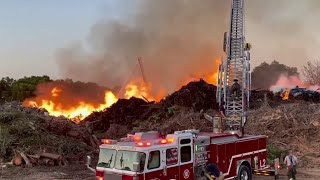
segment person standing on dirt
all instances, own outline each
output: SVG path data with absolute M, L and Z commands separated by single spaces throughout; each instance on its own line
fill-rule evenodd
M 290 150 L 288 155 L 286 156 L 284 160 L 284 163 L 287 167 L 287 171 L 288 169 L 287 175 L 290 180 L 294 180 L 296 179 L 296 175 L 297 171 L 296 170 L 296 166 L 298 161 L 296 156 L 294 154 L 293 156 L 292 150 Z
M 234 97 L 238 97 L 239 96 L 241 87 L 239 83 L 238 84 L 238 79 L 234 79 L 234 83 L 231 87 L 231 93 Z

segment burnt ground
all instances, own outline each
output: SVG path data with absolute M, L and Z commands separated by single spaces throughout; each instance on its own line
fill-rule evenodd
M 7 180 L 5 179 L 16 180 L 44 179 L 77 180 L 83 179 L 84 180 L 95 180 L 95 174 L 89 170 L 82 164 L 74 164 L 66 166 L 44 167 L 37 167 L 29 168 L 15 167 L 3 168 L 0 174 L 0 179 Z M 316 180 L 320 179 L 320 170 L 316 168 L 312 169 L 298 169 L 297 179 L 306 180 Z M 273 180 L 275 177 L 268 177 L 254 176 L 253 180 Z M 282 171 L 279 180 L 286 180 L 285 171 Z

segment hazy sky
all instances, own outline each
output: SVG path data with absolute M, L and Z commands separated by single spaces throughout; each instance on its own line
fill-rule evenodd
M 37 75 L 48 75 L 54 78 L 61 78 L 58 72 L 55 53 L 58 48 L 62 48 L 78 41 L 82 41 L 86 40 L 91 27 L 102 18 L 111 18 L 125 16 L 130 16 L 130 12 L 134 12 L 135 3 L 140 0 L 104 0 L 30 0 L 26 1 L 16 0 L 2 0 L 0 3 L 0 21 L 1 25 L 0 30 L 0 77 L 7 76 L 16 78 L 24 76 Z M 251 42 L 253 46 L 252 53 L 252 61 L 254 66 L 264 61 L 271 61 L 275 59 L 286 64 L 300 67 L 310 58 L 314 59 L 320 56 L 319 46 L 320 44 L 320 22 L 319 5 L 318 0 L 248 0 L 247 5 L 247 40 Z M 263 14 L 260 12 L 266 10 Z M 202 0 L 198 0 L 200 4 Z

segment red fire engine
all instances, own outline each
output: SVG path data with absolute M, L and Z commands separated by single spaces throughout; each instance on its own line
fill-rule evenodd
M 158 132 L 154 131 L 139 133 L 123 138 L 119 141 L 107 139 L 103 140 L 104 144 L 100 145 L 100 151 L 99 160 L 96 169 L 96 174 L 97 180 L 169 180 L 169 179 L 182 180 L 207 179 L 204 175 L 206 165 L 212 163 L 216 164 L 226 179 L 252 179 L 252 173 L 261 173 L 265 175 L 273 175 L 277 172 L 268 169 L 267 162 L 266 137 L 261 135 L 255 136 L 247 135 L 240 137 L 235 134 L 225 133 L 202 133 L 196 130 L 186 130 L 182 131 L 177 131 L 162 137 Z
M 277 175 L 277 170 L 279 167 L 279 160 L 275 160 L 274 167 L 272 171 L 267 164 L 267 137 L 262 135 L 246 135 L 243 130 L 247 120 L 247 110 L 249 106 L 250 88 L 251 84 L 250 63 L 250 55 L 249 51 L 252 45 L 245 43 L 244 30 L 244 0 L 233 0 L 232 3 L 230 30 L 229 34 L 225 33 L 223 50 L 226 52 L 227 58 L 223 60 L 219 68 L 217 92 L 217 98 L 223 118 L 213 118 L 208 115 L 204 117 L 213 122 L 213 132 L 209 133 L 200 132 L 196 130 L 191 130 L 177 131 L 172 134 L 162 135 L 155 131 L 138 133 L 131 135 L 119 141 L 111 140 L 103 140 L 103 144 L 100 147 L 100 153 L 98 163 L 96 169 L 96 176 L 98 180 L 192 180 L 211 179 L 208 175 L 206 171 L 208 164 L 215 164 L 222 173 L 225 179 L 236 179 L 252 180 L 252 174 L 271 175 Z

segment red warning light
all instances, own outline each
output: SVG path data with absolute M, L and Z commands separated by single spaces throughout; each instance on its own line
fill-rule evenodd
M 144 147 L 151 146 L 151 142 L 137 142 L 136 144 L 141 147 Z

